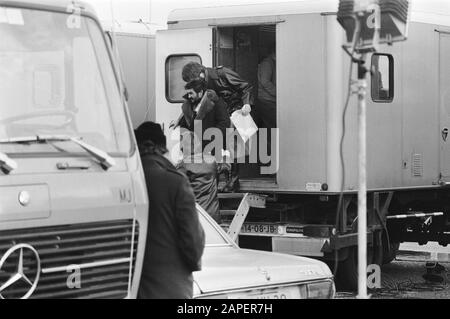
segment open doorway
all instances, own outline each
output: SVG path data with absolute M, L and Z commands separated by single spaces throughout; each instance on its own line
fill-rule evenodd
M 262 174 L 261 167 L 272 165 L 260 157 L 260 148 L 264 145 L 265 149 L 261 151 L 268 158 L 272 158 L 271 149 L 272 139 L 270 133 L 272 129 L 277 127 L 276 113 L 276 59 L 275 55 L 276 41 L 276 25 L 260 25 L 258 26 L 218 27 L 216 31 L 216 51 L 214 55 L 214 66 L 223 66 L 232 69 L 253 86 L 255 97 L 255 105 L 253 105 L 252 116 L 259 128 L 265 128 L 268 134 L 258 134 L 256 146 L 257 162 L 247 157 L 244 164 L 239 164 L 239 173 L 241 184 L 246 182 L 250 183 L 256 179 L 260 186 L 262 181 L 272 185 L 276 182 L 276 174 Z

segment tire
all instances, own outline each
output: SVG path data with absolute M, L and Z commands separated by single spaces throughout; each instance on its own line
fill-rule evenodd
M 337 289 L 347 291 L 356 291 L 358 286 L 358 282 L 357 255 L 357 247 L 348 247 L 348 256 L 344 261 L 339 262 L 336 277 L 335 277 Z
M 384 240 L 383 245 L 383 265 L 391 263 L 396 257 L 397 254 L 399 250 L 400 243 L 398 242 L 394 242 L 389 244 L 390 249 L 387 249 L 387 242 L 386 244 Z
M 358 291 L 358 246 L 353 246 L 348 248 L 348 256 L 344 261 L 339 262 L 338 266 L 338 270 L 336 276 L 336 285 L 339 290 L 350 291 Z M 381 247 L 375 246 L 368 246 L 367 249 L 368 256 L 367 257 L 367 264 L 369 265 L 375 263 L 379 264 L 381 260 L 382 256 L 382 251 Z

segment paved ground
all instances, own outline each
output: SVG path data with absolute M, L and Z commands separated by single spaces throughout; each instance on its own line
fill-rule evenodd
M 371 298 L 376 299 L 450 299 L 450 247 L 442 247 L 436 244 L 430 244 L 423 246 L 407 243 L 409 244 L 402 244 L 396 259 L 391 263 L 382 267 L 382 288 L 376 291 L 371 291 Z M 431 267 L 436 260 L 443 268 L 438 272 L 435 267 L 433 271 L 435 281 L 426 280 L 423 275 L 427 273 L 427 269 L 426 264 L 432 262 Z M 337 299 L 351 299 L 355 298 L 355 294 L 350 293 L 338 292 Z

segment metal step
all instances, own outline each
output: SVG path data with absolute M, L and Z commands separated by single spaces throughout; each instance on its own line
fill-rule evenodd
M 259 195 L 246 193 L 230 193 L 228 194 L 220 194 L 218 199 L 241 199 L 238 207 L 234 214 L 234 216 L 228 230 L 228 234 L 234 242 L 236 241 L 239 235 L 239 233 L 251 207 L 258 208 L 266 208 L 266 196 Z M 233 214 L 233 210 L 222 211 L 229 215 Z
M 219 193 L 218 196 L 219 200 L 222 199 L 241 199 L 248 193 Z

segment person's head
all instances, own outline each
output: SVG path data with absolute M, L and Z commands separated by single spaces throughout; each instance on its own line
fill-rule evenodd
M 168 152 L 166 142 L 167 144 L 166 137 L 164 134 L 160 125 L 156 123 L 152 122 L 145 122 L 139 126 L 135 131 L 136 140 L 140 146 L 152 146 L 155 150 L 160 152 L 160 153 L 164 154 Z
M 201 79 L 197 79 L 187 83 L 185 86 L 186 93 L 185 98 L 189 100 L 192 103 L 198 103 L 203 97 L 207 88 L 207 86 L 206 81 L 205 81 Z
M 182 77 L 185 82 L 190 82 L 194 80 L 201 79 L 205 79 L 206 77 L 206 68 L 202 65 L 200 63 L 194 62 L 189 62 L 183 67 L 182 72 Z

